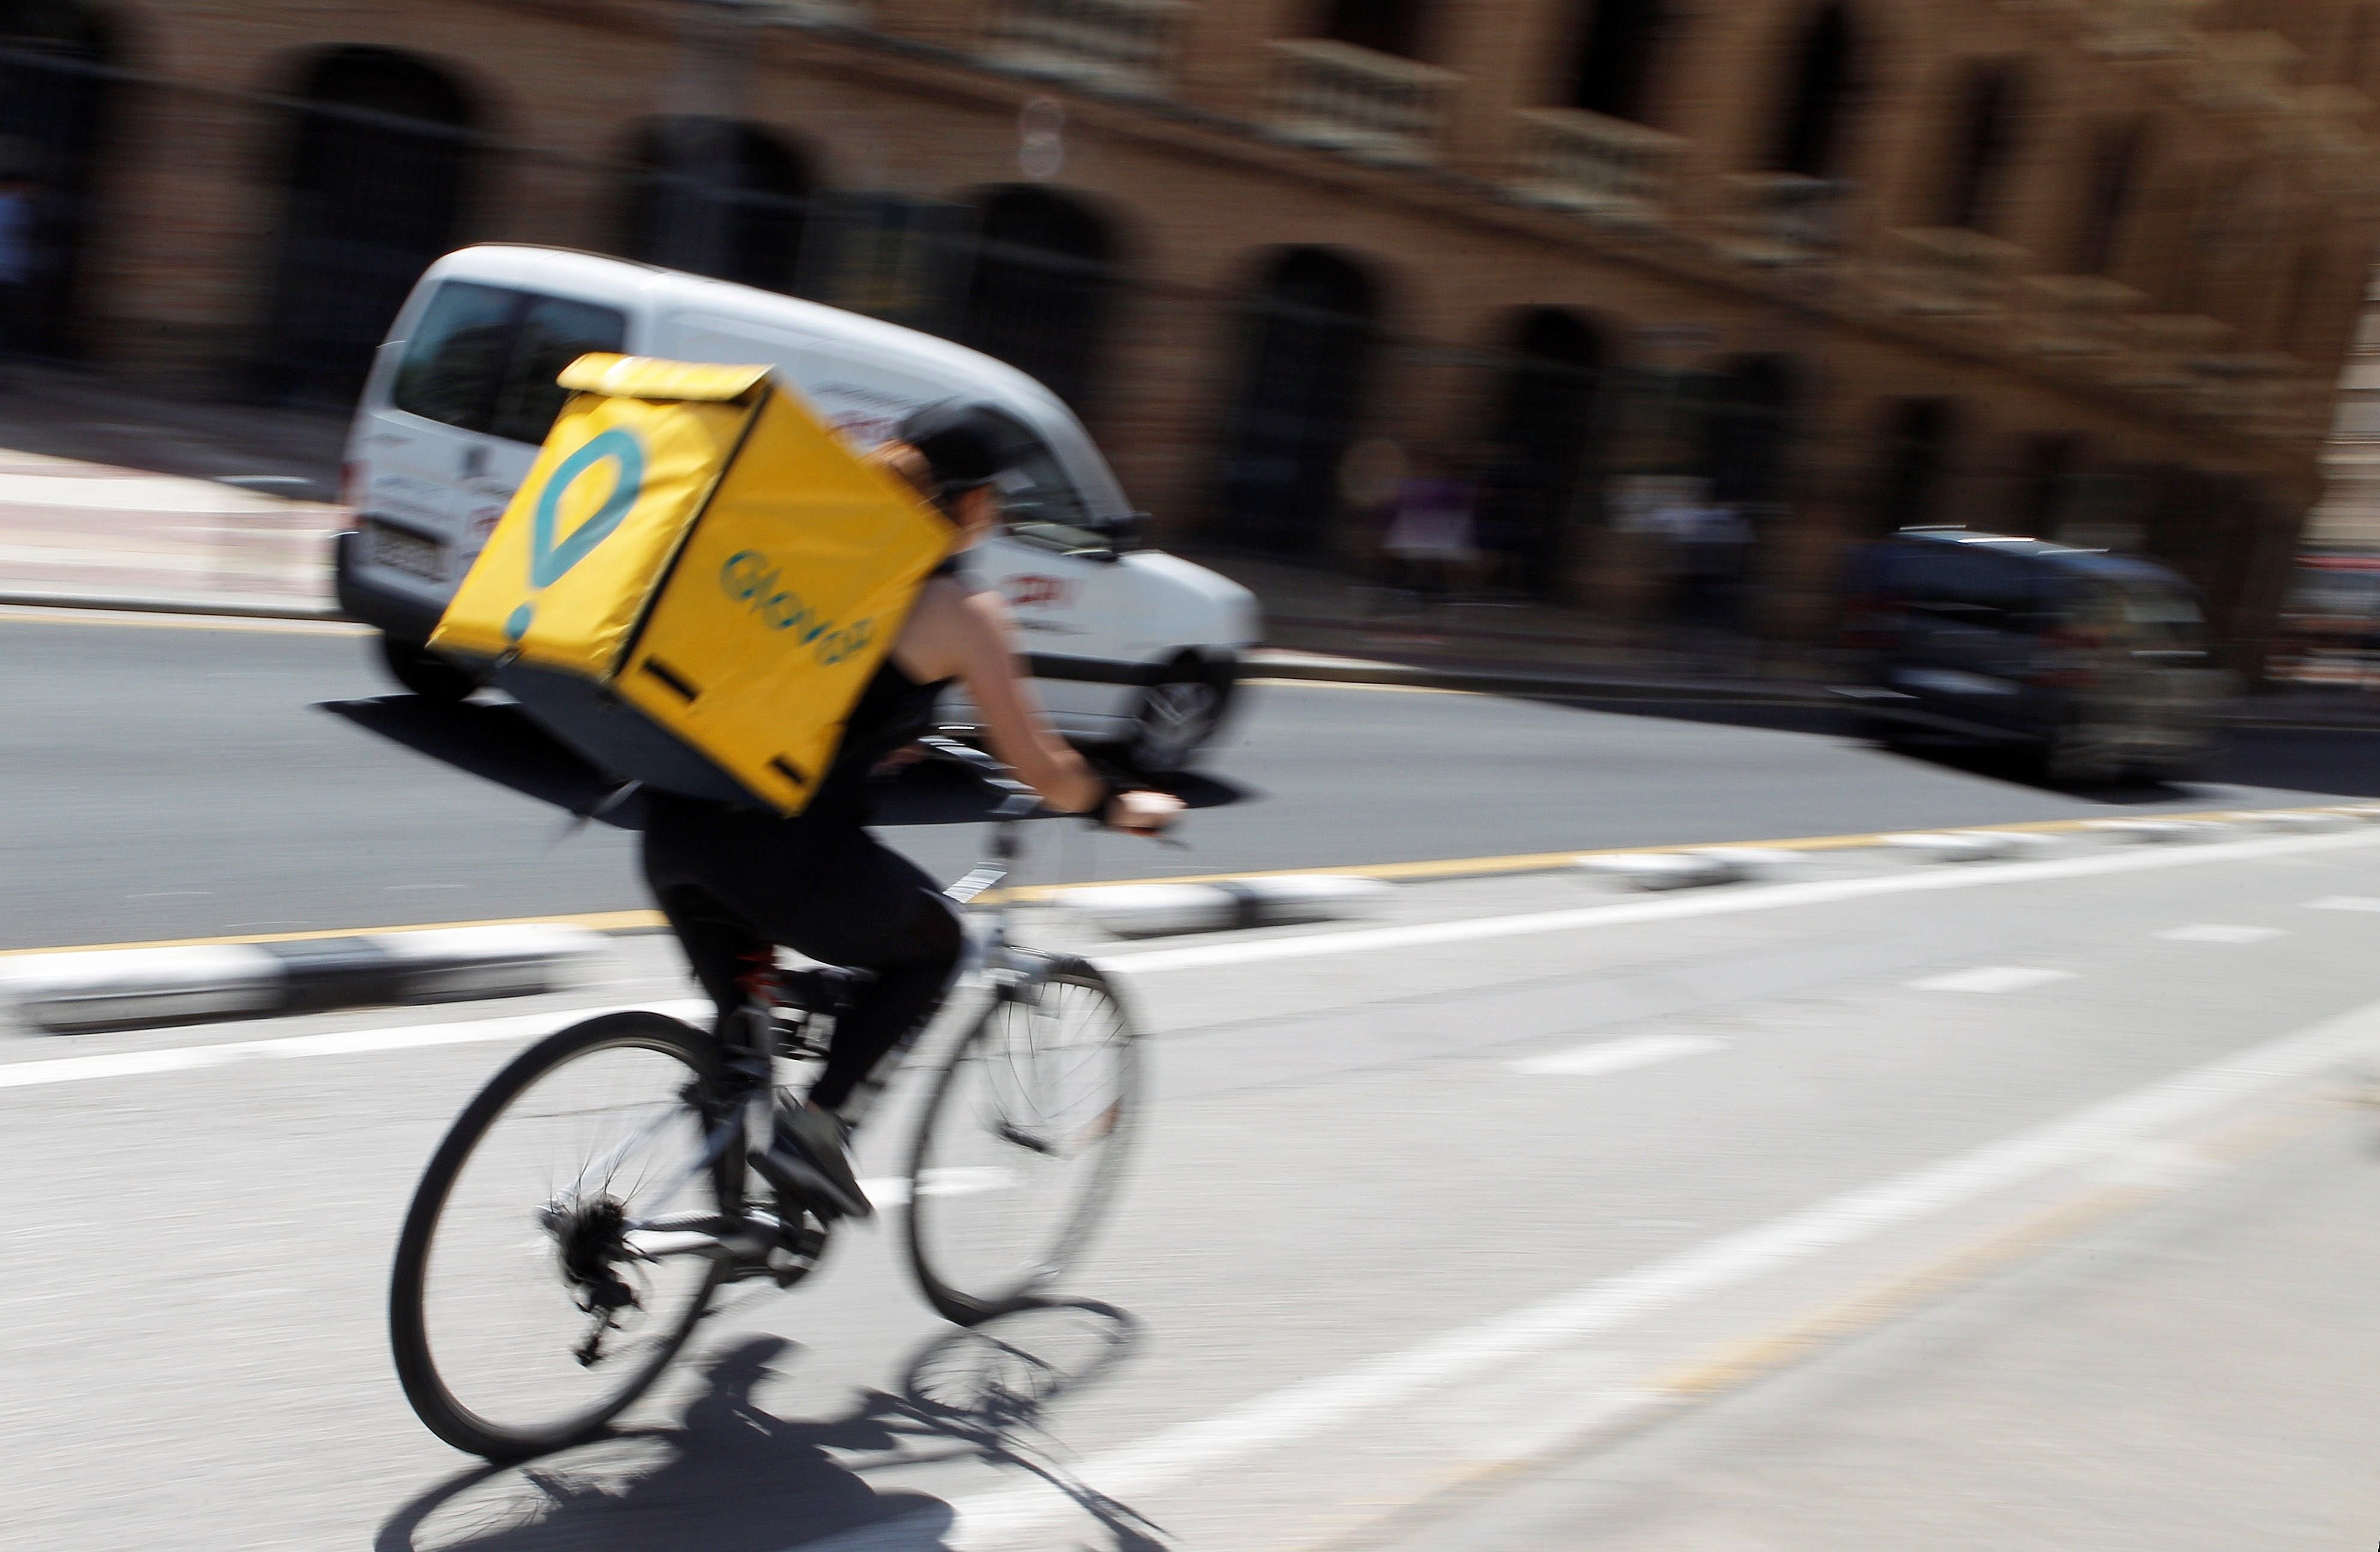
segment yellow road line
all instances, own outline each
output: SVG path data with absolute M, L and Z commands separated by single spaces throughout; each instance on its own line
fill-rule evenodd
M 1327 876 L 1406 881 L 1503 876 L 1562 870 L 1588 858 L 1731 848 L 1815 853 L 1875 846 L 1892 831 L 1741 842 L 1705 842 L 1374 864 L 1357 864 L 1032 885 L 989 891 L 981 898 L 986 903 L 1046 902 L 1062 892 L 1165 884 L 1225 883 L 1256 879 Z M 20 949 L 0 949 L 0 959 L 31 954 L 303 940 L 381 933 L 552 923 L 577 925 L 611 932 L 648 930 L 666 926 L 662 915 L 650 909 L 460 921 Z M 2091 818 L 1944 828 L 1966 831 L 2048 833 L 2080 831 L 2099 821 Z M 2217 810 L 2188 815 L 2155 814 L 2157 819 L 2225 821 L 2242 810 Z M 2252 812 L 2336 814 L 2339 806 L 2314 806 Z
M 313 940 L 336 938 L 476 928 L 535 925 L 574 925 L 602 932 L 618 932 L 662 928 L 667 925 L 659 911 L 626 910 L 573 915 L 548 915 L 518 917 L 225 936 L 202 937 L 59 947 L 0 950 L 0 958 L 54 953 L 195 947 Z

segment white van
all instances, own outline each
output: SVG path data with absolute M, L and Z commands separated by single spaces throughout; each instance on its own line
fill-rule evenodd
M 346 612 L 382 630 L 391 671 L 417 693 L 460 697 L 472 685 L 422 645 L 526 473 L 565 397 L 553 380 L 566 363 L 591 350 L 772 367 L 857 446 L 875 445 L 916 406 L 953 397 L 986 403 L 1012 421 L 1024 455 L 1004 488 L 1006 524 L 969 558 L 970 572 L 1008 597 L 1027 640 L 1036 685 L 1063 732 L 1083 742 L 1124 742 L 1144 770 L 1178 770 L 1218 729 L 1259 619 L 1252 594 L 1216 573 L 1138 544 L 1142 524 L 1079 421 L 1032 378 L 981 354 L 904 327 L 760 290 L 597 255 L 530 246 L 481 246 L 446 255 L 423 274 L 380 348 L 348 440 L 345 485 L 356 524 L 336 541 L 337 598 Z

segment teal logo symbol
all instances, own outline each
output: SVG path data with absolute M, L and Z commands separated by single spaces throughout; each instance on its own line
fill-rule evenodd
M 645 472 L 644 452 L 638 440 L 625 429 L 614 428 L 596 436 L 563 461 L 546 483 L 536 508 L 530 536 L 530 583 L 540 591 L 559 580 L 618 527 L 639 498 Z M 594 514 L 557 542 L 555 536 L 562 497 L 581 479 L 606 462 L 615 466 L 613 491 Z M 524 602 L 506 620 L 507 638 L 519 641 L 533 619 L 533 603 Z
M 728 598 L 745 605 L 771 630 L 793 633 L 799 645 L 815 646 L 820 662 L 832 667 L 866 648 L 873 639 L 873 619 L 863 619 L 845 628 L 820 617 L 795 592 L 780 586 L 781 571 L 763 552 L 749 550 L 736 552 L 722 564 L 720 581 Z

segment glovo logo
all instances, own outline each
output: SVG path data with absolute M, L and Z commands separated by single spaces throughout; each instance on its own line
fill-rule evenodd
M 846 627 L 819 617 L 794 591 L 780 587 L 781 570 L 761 552 L 746 550 L 730 556 L 721 569 L 721 586 L 730 599 L 748 606 L 752 613 L 775 631 L 795 633 L 799 645 L 814 645 L 820 662 L 832 667 L 867 648 L 873 640 L 873 619 L 862 619 Z
M 529 536 L 529 578 L 532 590 L 542 591 L 570 571 L 616 528 L 634 508 L 641 493 L 645 472 L 645 451 L 637 437 L 625 428 L 613 428 L 593 438 L 560 463 L 539 495 Z M 606 462 L 614 465 L 613 489 L 597 511 L 566 535 L 557 538 L 562 498 L 577 481 Z M 534 618 L 534 600 L 521 604 L 505 620 L 506 638 L 518 642 Z

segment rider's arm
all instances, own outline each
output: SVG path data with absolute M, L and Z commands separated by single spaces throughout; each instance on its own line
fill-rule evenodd
M 980 714 L 993 753 L 1055 810 L 1077 814 L 1101 803 L 1110 790 L 1108 782 L 1053 730 L 1014 653 L 1011 618 L 1004 600 L 989 590 L 967 590 L 945 580 L 930 584 L 895 650 L 905 666 L 921 669 L 934 677 L 958 677 Z M 1181 805 L 1167 794 L 1120 793 L 1102 817 L 1124 829 L 1159 829 Z

